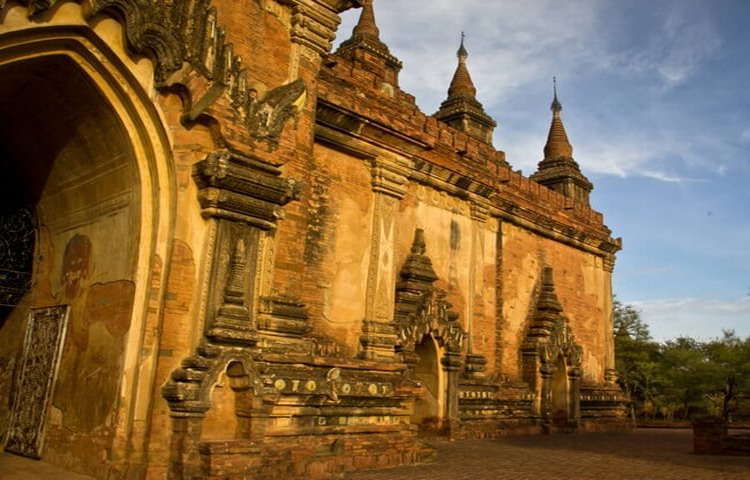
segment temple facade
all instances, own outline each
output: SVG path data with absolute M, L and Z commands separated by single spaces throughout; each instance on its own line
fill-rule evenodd
M 0 157 L 3 163 L 0 216 L 0 441 L 4 450 L 102 479 L 327 479 L 351 470 L 427 462 L 435 455 L 422 437 L 490 438 L 502 435 L 627 429 L 626 399 L 615 383 L 611 282 L 616 253 L 622 246 L 588 202 L 593 186 L 574 159 L 556 90 L 547 145 L 540 145 L 539 171 L 525 178 L 492 142 L 497 123 L 485 112 L 470 74 L 469 50 L 462 40 L 454 79 L 446 79 L 447 97 L 434 115 L 424 114 L 399 86 L 400 61 L 382 39 L 371 0 L 0 0 Z M 342 11 L 361 8 L 358 25 L 335 52 L 331 51 Z

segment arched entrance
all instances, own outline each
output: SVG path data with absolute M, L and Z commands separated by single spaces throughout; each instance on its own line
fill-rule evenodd
M 0 296 L 6 300 L 0 311 L 0 433 L 1 447 L 11 452 L 44 459 L 70 470 L 105 478 L 115 462 L 126 463 L 126 450 L 113 447 L 129 439 L 135 451 L 142 449 L 137 437 L 130 437 L 133 421 L 144 421 L 133 412 L 136 387 L 151 388 L 148 369 L 141 370 L 143 327 L 148 300 L 146 279 L 157 256 L 167 258 L 167 238 L 171 228 L 173 184 L 167 137 L 151 100 L 115 52 L 90 30 L 80 26 L 40 27 L 32 22 L 26 31 L 17 18 L 10 32 L 0 29 L 0 164 L 4 168 L 0 179 L 1 221 L 5 227 L 25 209 L 33 220 L 28 242 L 10 242 L 12 255 L 30 257 L 28 283 L 0 284 Z M 18 296 L 6 295 L 9 286 L 21 291 Z M 4 233 L 18 229 L 0 227 Z
M 414 352 L 418 358 L 417 362 L 414 368 L 414 376 L 425 389 L 424 395 L 415 401 L 414 412 L 412 416 L 412 423 L 416 424 L 427 430 L 438 429 L 443 416 L 444 390 L 441 380 L 439 355 L 435 339 L 429 334 L 424 336 L 421 342 L 416 345 Z
M 210 407 L 203 419 L 201 433 L 201 441 L 205 442 L 220 441 L 228 441 L 238 439 L 249 439 L 251 432 L 251 416 L 253 408 L 253 400 L 252 381 L 242 362 L 234 361 L 228 364 L 226 370 L 220 374 L 218 379 L 212 387 L 210 397 Z
M 28 247 L 28 251 L 14 253 L 33 258 L 31 282 L 16 306 L 8 305 L 1 335 L 4 353 L 15 350 L 18 358 L 6 450 L 31 457 L 66 457 L 71 445 L 92 455 L 112 443 L 112 433 L 98 433 L 112 422 L 120 381 L 127 334 L 129 330 L 134 302 L 137 252 L 140 239 L 140 206 L 139 183 L 133 147 L 120 119 L 87 75 L 67 57 L 54 55 L 21 61 L 0 67 L 0 161 L 5 174 L 0 180 L 0 205 L 7 209 L 5 219 L 17 218 L 19 211 L 29 211 L 35 218 L 35 241 L 22 245 L 16 242 L 14 248 Z M 59 306 L 37 321 L 38 307 Z M 56 324 L 55 330 L 44 330 L 50 321 Z M 26 338 L 24 346 L 17 341 Z

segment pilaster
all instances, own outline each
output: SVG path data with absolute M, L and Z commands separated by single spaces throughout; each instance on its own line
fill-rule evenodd
M 475 321 L 483 318 L 485 313 L 483 304 L 484 278 L 482 272 L 485 248 L 485 237 L 484 232 L 489 216 L 489 211 L 484 205 L 474 202 L 471 206 L 472 232 L 471 262 L 469 266 L 470 271 L 469 278 L 469 288 L 470 314 L 466 324 L 468 340 L 468 349 L 466 357 L 465 374 L 469 376 L 479 376 L 485 371 L 487 362 L 486 357 L 475 352 Z
M 397 336 L 394 318 L 396 267 L 395 262 L 396 220 L 399 201 L 405 196 L 407 183 L 407 170 L 405 165 L 391 159 L 377 158 L 372 163 L 372 187 L 374 194 L 374 206 L 372 220 L 372 237 L 367 287 L 365 315 L 360 340 L 362 348 L 359 354 L 364 358 L 372 360 L 393 361 L 395 357 L 395 348 Z

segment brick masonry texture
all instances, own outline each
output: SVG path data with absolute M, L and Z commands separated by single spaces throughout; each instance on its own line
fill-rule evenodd
M 491 441 L 437 442 L 438 459 L 434 464 L 411 467 L 403 467 L 375 472 L 361 472 L 347 476 L 346 480 L 389 480 L 393 479 L 426 480 L 535 480 L 539 479 L 574 480 L 750 480 L 750 458 L 722 456 L 701 456 L 692 454 L 692 432 L 688 430 L 643 429 L 632 433 L 594 433 L 590 434 L 514 437 Z

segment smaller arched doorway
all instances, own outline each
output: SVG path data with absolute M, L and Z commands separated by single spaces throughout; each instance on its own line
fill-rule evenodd
M 557 426 L 565 426 L 569 423 L 570 417 L 570 384 L 568 376 L 568 369 L 564 357 L 559 355 L 556 363 L 554 372 L 551 379 L 551 400 L 550 402 L 552 423 Z
M 207 412 L 202 424 L 201 441 L 227 441 L 239 439 L 249 439 L 251 430 L 251 417 L 253 396 L 251 379 L 247 371 L 241 362 L 233 361 L 228 364 L 226 369 L 222 372 L 213 387 L 210 398 L 211 407 Z
M 552 267 L 545 267 L 541 279 L 541 288 L 535 309 L 532 313 L 526 339 L 521 349 L 524 377 L 534 395 L 534 411 L 538 415 L 545 431 L 575 431 L 580 419 L 580 386 L 582 367 L 583 347 L 577 343 L 555 292 Z
M 424 336 L 421 342 L 416 345 L 414 352 L 418 358 L 417 362 L 414 368 L 414 376 L 425 389 L 424 395 L 416 400 L 412 417 L 412 423 L 419 425 L 420 429 L 429 430 L 439 429 L 443 417 L 444 391 L 441 378 L 439 355 L 437 343 L 431 334 Z

